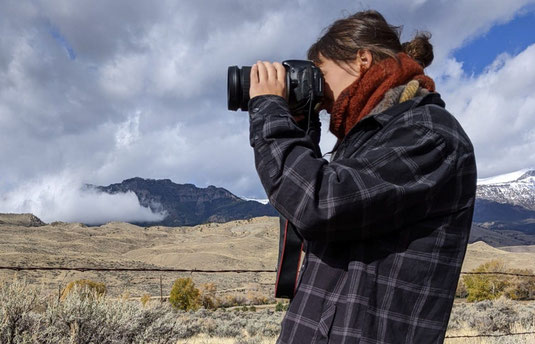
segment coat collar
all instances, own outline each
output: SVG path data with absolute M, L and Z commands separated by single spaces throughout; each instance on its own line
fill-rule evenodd
M 382 127 L 393 118 L 398 115 L 405 112 L 413 109 L 420 106 L 431 104 L 437 105 L 444 108 L 445 104 L 441 98 L 439 93 L 431 92 L 426 95 L 418 97 L 413 98 L 400 104 L 395 105 L 388 109 L 382 112 L 368 116 L 362 119 L 361 122 L 368 121 L 374 121 L 380 124 Z
M 395 117 L 405 112 L 424 105 L 432 104 L 445 108 L 445 103 L 441 98 L 439 93 L 431 92 L 423 96 L 416 97 L 402 103 L 393 106 L 382 112 L 367 116 L 360 120 L 348 133 L 343 139 L 338 139 L 332 150 L 326 154 L 331 154 L 331 160 L 334 158 L 340 146 L 347 138 L 351 137 L 356 130 L 360 130 L 364 125 L 373 125 L 373 123 L 377 123 L 382 128 Z

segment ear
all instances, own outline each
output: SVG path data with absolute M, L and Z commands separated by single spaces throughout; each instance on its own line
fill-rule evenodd
M 357 54 L 356 61 L 359 66 L 365 70 L 369 69 L 371 66 L 373 62 L 373 57 L 370 51 L 366 49 L 362 49 L 357 52 Z

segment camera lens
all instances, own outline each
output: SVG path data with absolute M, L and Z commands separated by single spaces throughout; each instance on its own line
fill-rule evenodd
M 243 111 L 248 111 L 249 94 L 250 82 L 250 74 L 251 66 L 243 66 L 241 69 L 236 66 L 230 66 L 228 69 L 228 86 L 227 91 L 228 109 L 236 111 L 240 109 Z

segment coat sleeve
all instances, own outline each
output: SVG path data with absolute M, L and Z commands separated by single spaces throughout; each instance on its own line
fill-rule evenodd
M 250 144 L 254 148 L 255 164 L 261 181 L 271 203 L 282 215 L 295 225 L 301 236 L 307 240 L 325 240 L 330 241 L 359 240 L 381 236 L 411 222 L 416 222 L 429 215 L 431 201 L 437 189 L 445 187 L 454 164 L 451 152 L 444 138 L 426 127 L 417 125 L 398 126 L 384 132 L 376 145 L 348 158 L 329 162 L 316 154 L 315 144 L 295 123 L 291 117 L 285 100 L 277 96 L 260 96 L 252 99 L 249 105 L 250 113 Z

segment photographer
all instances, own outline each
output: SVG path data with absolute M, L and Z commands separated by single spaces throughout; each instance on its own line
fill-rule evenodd
M 278 343 L 437 343 L 443 342 L 466 249 L 473 214 L 476 184 L 476 167 L 472 144 L 456 119 L 446 111 L 432 79 L 424 75 L 423 70 L 433 59 L 432 48 L 426 35 L 418 35 L 411 43 L 400 44 L 399 29 L 388 24 L 379 12 L 364 11 L 336 21 L 308 51 L 308 56 L 323 72 L 325 80 L 325 99 L 321 105 L 330 113 L 330 131 L 339 138 L 330 162 L 321 157 L 317 141 L 303 129 L 303 118 L 293 118 L 285 98 L 285 69 L 278 63 L 259 62 L 252 67 L 250 75 L 250 142 L 254 150 L 257 171 L 272 205 L 295 226 L 305 245 L 305 256 L 296 291 L 282 324 Z M 316 129 L 318 118 L 314 115 L 313 125 Z

